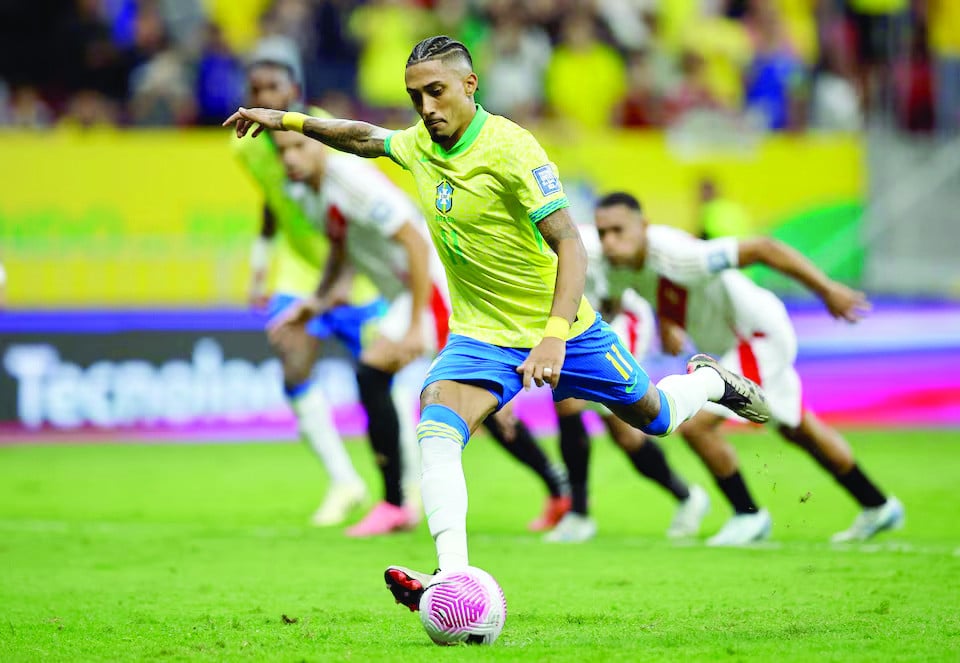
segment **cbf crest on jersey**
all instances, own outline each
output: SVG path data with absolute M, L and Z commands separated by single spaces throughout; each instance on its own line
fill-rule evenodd
M 453 204 L 452 196 L 454 191 L 453 187 L 448 181 L 444 179 L 436 186 L 436 196 L 435 205 L 437 210 L 443 214 L 448 214 L 452 210 Z

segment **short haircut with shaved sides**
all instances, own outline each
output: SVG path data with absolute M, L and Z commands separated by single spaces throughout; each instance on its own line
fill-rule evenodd
M 406 67 L 430 60 L 438 59 L 446 63 L 453 60 L 458 59 L 467 65 L 472 72 L 473 66 L 472 57 L 464 44 L 446 35 L 437 35 L 423 40 L 414 46 L 406 63 Z
M 638 212 L 642 212 L 641 204 L 634 196 L 626 192 L 620 191 L 616 191 L 605 195 L 598 200 L 596 204 L 596 208 L 604 208 L 622 205 L 630 209 Z

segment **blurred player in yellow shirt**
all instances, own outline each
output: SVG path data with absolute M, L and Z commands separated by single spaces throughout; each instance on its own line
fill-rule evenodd
M 294 112 L 241 108 L 225 122 L 243 136 L 254 127 L 254 137 L 264 130 L 295 130 L 338 149 L 367 157 L 389 156 L 413 175 L 432 238 L 446 271 L 452 308 L 450 339 L 429 370 L 421 395 L 420 443 L 422 496 L 441 571 L 469 566 L 466 530 L 467 493 L 462 464 L 462 449 L 481 422 L 525 388 L 551 386 L 554 399 L 580 398 L 604 403 L 620 418 L 652 435 L 665 436 L 711 401 L 721 403 L 754 421 L 763 423 L 769 416 L 764 397 L 755 384 L 722 368 L 714 359 L 698 354 L 688 365 L 689 374 L 669 376 L 655 386 L 608 325 L 602 321 L 583 295 L 587 260 L 581 238 L 567 210 L 569 204 L 554 166 L 531 133 L 505 118 L 489 114 L 473 100 L 478 84 L 470 55 L 463 44 L 443 35 L 424 39 L 412 49 L 405 71 L 406 90 L 422 121 L 397 133 L 363 122 L 313 118 Z M 414 611 L 433 575 L 391 565 L 384 577 L 396 600 Z
M 313 517 L 313 524 L 327 526 L 340 524 L 367 499 L 367 490 L 344 448 L 334 422 L 329 400 L 312 378 L 312 372 L 323 340 L 338 338 L 355 357 L 359 355 L 363 331 L 386 310 L 371 284 L 357 283 L 350 293 L 351 280 L 344 280 L 344 292 L 338 293 L 340 300 L 364 301 L 362 306 L 339 306 L 311 322 L 309 335 L 283 343 L 271 343 L 283 364 L 284 388 L 296 416 L 301 433 L 326 468 L 332 483 L 326 497 Z M 264 195 L 263 225 L 251 252 L 250 302 L 257 308 L 266 308 L 269 319 L 274 319 L 297 301 L 313 292 L 320 272 L 328 257 L 329 245 L 323 234 L 317 232 L 285 190 L 286 178 L 284 167 L 275 144 L 272 140 L 242 141 L 234 139 L 234 151 Z M 260 106 L 281 108 L 301 106 L 299 57 L 280 40 L 262 41 L 249 60 L 247 74 L 250 101 Z M 273 295 L 268 284 L 268 272 L 273 263 Z

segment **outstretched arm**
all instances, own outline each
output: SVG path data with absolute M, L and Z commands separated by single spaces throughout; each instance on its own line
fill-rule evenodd
M 402 246 L 407 256 L 409 287 L 412 300 L 409 323 L 406 334 L 399 344 L 400 359 L 405 364 L 423 354 L 425 348 L 423 326 L 423 313 L 428 305 L 433 286 L 429 270 L 431 247 L 426 238 L 419 232 L 414 224 L 408 221 L 394 234 L 393 239 Z
M 431 247 L 412 222 L 406 222 L 392 238 L 402 246 L 407 256 L 407 261 L 409 272 L 409 286 L 412 300 L 411 315 L 408 335 L 423 338 L 421 329 L 423 312 L 428 305 L 433 285 L 429 271 Z
M 273 131 L 295 130 L 338 150 L 368 158 L 386 156 L 385 141 L 390 134 L 390 130 L 364 122 L 338 119 L 323 119 L 313 117 L 300 113 L 258 108 L 249 109 L 241 107 L 223 123 L 223 126 L 235 125 L 237 136 L 242 138 L 254 127 L 252 136 L 256 137 L 265 129 Z
M 313 315 L 321 313 L 335 306 L 346 303 L 354 274 L 348 262 L 346 244 L 345 240 L 333 240 L 321 279 L 313 298 L 309 300 Z
M 852 322 L 857 322 L 870 307 L 869 303 L 864 293 L 850 288 L 830 278 L 803 255 L 788 245 L 769 237 L 758 237 L 739 241 L 739 267 L 759 263 L 764 264 L 798 281 L 821 298 L 833 316 Z

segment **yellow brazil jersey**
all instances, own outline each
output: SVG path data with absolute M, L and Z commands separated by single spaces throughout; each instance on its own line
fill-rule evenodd
M 449 152 L 433 142 L 422 122 L 408 129 L 391 133 L 386 142 L 386 152 L 393 160 L 412 173 L 433 240 L 446 270 L 452 304 L 451 332 L 502 347 L 531 348 L 540 342 L 551 309 L 558 261 L 535 225 L 555 211 L 569 205 L 555 168 L 531 133 L 505 118 L 490 114 L 478 105 L 475 116 L 457 144 Z M 570 333 L 571 338 L 587 330 L 597 316 L 583 297 Z

